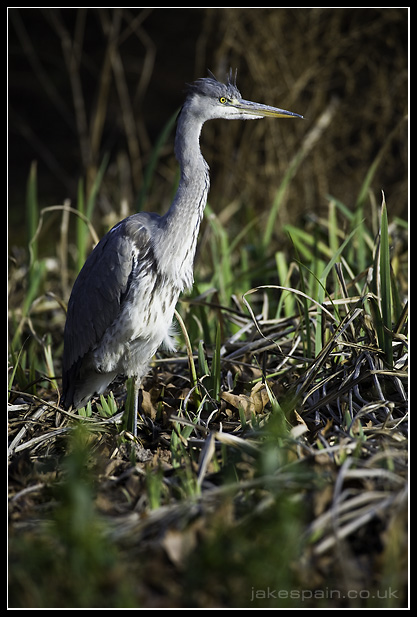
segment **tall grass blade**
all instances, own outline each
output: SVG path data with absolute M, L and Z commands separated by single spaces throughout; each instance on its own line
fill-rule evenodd
M 135 378 L 131 377 L 126 381 L 127 396 L 125 404 L 124 423 L 125 428 L 129 431 L 133 433 L 134 421 L 134 412 L 136 391 L 135 384 Z
M 85 215 L 88 222 L 91 222 L 98 192 L 100 188 L 109 160 L 109 154 L 105 154 L 99 169 L 95 177 L 86 202 L 84 198 L 84 183 L 80 180 L 78 187 L 77 209 L 83 216 L 77 217 L 77 247 L 78 251 L 77 268 L 77 272 L 81 269 L 85 262 L 87 254 L 88 246 L 87 240 L 89 231 L 89 226 L 84 223 L 83 219 Z
M 85 215 L 84 183 L 81 178 L 78 183 L 77 202 L 77 210 L 81 216 L 77 216 L 76 222 L 77 252 L 77 272 L 79 272 L 85 263 L 87 247 L 86 246 L 87 229 L 84 223 L 83 218 Z
M 276 193 L 267 221 L 265 228 L 264 237 L 263 236 L 262 246 L 264 250 L 270 245 L 278 213 L 283 202 L 287 188 L 297 169 L 301 161 L 304 157 L 302 149 L 294 158 L 291 162 Z
M 389 134 L 369 168 L 366 174 L 358 195 L 355 207 L 355 220 L 360 232 L 357 237 L 357 247 L 358 269 L 359 271 L 363 271 L 366 267 L 365 229 L 364 222 L 364 206 L 369 193 L 371 183 L 380 164 L 387 151 L 392 139 L 400 128 L 404 120 L 402 117 Z
M 55 372 L 53 360 L 52 349 L 52 338 L 49 332 L 46 338 L 46 342 L 43 345 L 43 349 L 45 360 L 46 372 L 55 391 L 59 394 L 59 390 L 57 382 L 55 378 Z
M 212 395 L 215 400 L 219 400 L 220 389 L 221 385 L 221 327 L 220 322 L 217 327 L 216 336 L 216 341 L 214 353 L 212 363 L 212 372 L 211 370 L 212 382 L 213 393 Z
M 96 175 L 88 196 L 86 206 L 86 214 L 88 219 L 91 220 L 96 202 L 97 195 L 99 190 L 102 183 L 103 178 L 107 168 L 110 156 L 107 152 L 103 157 L 103 159 Z
M 265 251 L 270 244 L 272 237 L 278 212 L 283 202 L 288 185 L 295 174 L 300 164 L 320 139 L 323 133 L 331 122 L 339 105 L 339 101 L 334 97 L 329 103 L 323 112 L 305 136 L 300 148 L 291 161 L 280 185 L 277 192 L 269 214 L 262 243 L 262 247 Z
M 216 256 L 217 260 L 217 264 L 214 275 L 216 278 L 216 286 L 219 290 L 221 301 L 223 304 L 227 304 L 229 296 L 229 292 L 232 287 L 232 283 L 234 280 L 230 257 L 231 253 L 230 242 L 227 231 L 218 218 L 209 207 L 211 206 L 206 206 L 209 223 L 213 231 L 212 242 L 212 254 Z
M 384 195 L 383 198 L 380 217 L 380 225 L 379 242 L 376 248 L 372 271 L 372 277 L 370 281 L 370 288 L 373 294 L 369 298 L 369 303 L 378 340 L 379 347 L 385 353 L 385 360 L 390 368 L 393 364 L 393 351 L 392 347 L 393 327 L 392 321 L 393 299 L 391 269 L 389 239 L 387 210 Z
M 393 363 L 392 340 L 390 334 L 392 331 L 392 307 L 391 284 L 391 276 L 390 255 L 387 212 L 385 196 L 383 196 L 381 215 L 380 259 L 379 264 L 380 287 L 381 303 L 381 309 L 384 331 L 384 348 L 387 364 L 391 367 Z
M 198 379 L 197 372 L 194 360 L 192 348 L 191 344 L 185 324 L 180 314 L 175 310 L 175 316 L 180 326 L 183 335 L 186 347 L 191 377 L 191 381 L 193 389 L 196 404 L 199 404 L 201 396 L 198 387 Z
M 139 212 L 143 210 L 145 206 L 151 186 L 153 178 L 155 177 L 155 171 L 162 149 L 173 129 L 178 115 L 178 110 L 171 117 L 165 125 L 157 139 L 150 156 L 149 162 L 144 173 L 141 189 L 136 200 L 136 211 Z
M 46 268 L 46 264 L 44 260 L 40 261 L 36 261 L 30 269 L 28 276 L 28 287 L 23 301 L 21 318 L 13 337 L 11 344 L 11 350 L 15 349 L 19 344 L 21 332 L 26 320 L 31 304 L 39 293 L 40 287 L 44 278 Z
M 20 362 L 24 349 L 23 344 L 19 349 L 17 356 L 13 348 L 11 351 L 11 369 L 12 367 L 11 373 L 8 384 L 8 397 L 10 397 L 11 392 L 16 374 L 20 368 Z
M 290 269 L 287 264 L 288 259 L 286 255 L 283 251 L 277 251 L 275 255 L 276 266 L 280 283 L 284 286 L 289 286 L 290 282 Z M 295 301 L 293 295 L 290 293 L 282 293 L 278 305 L 276 317 L 279 318 L 283 306 L 285 317 L 291 317 L 295 311 Z
M 35 236 L 37 228 L 39 216 L 37 194 L 37 165 L 35 160 L 31 165 L 27 184 L 26 197 L 26 210 L 27 226 L 28 244 L 30 252 L 30 266 L 32 267 L 38 258 L 38 244 L 37 239 Z
M 200 339 L 198 347 L 198 360 L 199 374 L 201 378 L 209 374 L 209 369 L 205 353 L 204 345 L 204 341 Z

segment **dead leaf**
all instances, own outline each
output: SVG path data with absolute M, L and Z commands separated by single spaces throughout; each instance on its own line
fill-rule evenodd
M 151 393 L 143 389 L 142 394 L 141 409 L 145 415 L 151 418 L 151 420 L 155 420 L 157 413 L 157 411 L 152 402 L 151 397 Z
M 307 426 L 304 420 L 300 414 L 294 409 L 294 413 L 297 423 L 305 425 L 307 428 Z
M 183 567 L 188 556 L 197 544 L 197 534 L 195 529 L 192 526 L 184 530 L 169 529 L 166 533 L 162 541 L 162 545 L 169 558 L 178 569 Z
M 238 409 L 240 408 L 243 410 L 246 420 L 250 419 L 253 413 L 255 413 L 255 406 L 253 400 L 249 397 L 243 394 L 236 395 L 232 393 L 228 392 L 224 392 L 221 394 L 221 398 L 234 407 Z
M 262 413 L 265 407 L 270 401 L 267 388 L 265 384 L 259 381 L 251 390 L 251 396 L 254 406 L 254 410 L 256 414 Z

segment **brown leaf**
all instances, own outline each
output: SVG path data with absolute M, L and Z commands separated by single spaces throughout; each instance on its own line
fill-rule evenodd
M 236 395 L 232 393 L 228 392 L 224 392 L 221 394 L 221 398 L 231 405 L 237 408 L 237 409 L 241 408 L 243 411 L 246 419 L 249 420 L 251 417 L 252 413 L 255 413 L 255 404 L 251 398 L 243 394 Z
M 142 391 L 143 395 L 141 403 L 141 408 L 144 414 L 149 417 L 153 420 L 155 420 L 157 413 L 157 411 L 152 402 L 151 397 L 151 393 L 145 390 Z
M 192 525 L 184 530 L 168 529 L 162 541 L 162 545 L 166 552 L 169 558 L 177 568 L 181 568 L 185 563 L 188 556 L 197 544 L 197 535 L 196 530 Z
M 256 414 L 262 413 L 265 407 L 269 402 L 269 397 L 267 388 L 265 384 L 259 381 L 251 390 L 251 396 L 254 406 L 254 410 Z

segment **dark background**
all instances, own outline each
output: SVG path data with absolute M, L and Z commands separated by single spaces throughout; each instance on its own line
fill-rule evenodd
M 297 170 L 279 215 L 279 222 L 300 224 L 309 211 L 319 215 L 331 194 L 353 210 L 367 170 L 384 147 L 371 187 L 378 204 L 383 189 L 390 214 L 406 218 L 408 193 L 407 162 L 408 44 L 408 8 L 197 8 L 185 9 L 79 8 L 9 9 L 9 170 L 10 242 L 23 243 L 25 190 L 31 162 L 37 160 L 39 206 L 60 204 L 67 198 L 76 204 L 78 180 L 84 178 L 88 189 L 106 152 L 111 156 L 94 215 L 100 233 L 122 215 L 134 212 L 146 169 L 158 135 L 183 102 L 185 83 L 206 75 L 209 68 L 222 81 L 229 67 L 238 68 L 238 85 L 243 97 L 303 114 L 305 120 L 264 120 L 256 122 L 210 122 L 203 128 L 202 149 L 212 171 L 211 207 L 218 213 L 237 197 L 257 215 L 268 211 L 288 165 L 331 102 L 338 103 L 330 121 Z M 178 171 L 171 132 L 161 151 L 145 208 L 162 213 L 169 206 Z

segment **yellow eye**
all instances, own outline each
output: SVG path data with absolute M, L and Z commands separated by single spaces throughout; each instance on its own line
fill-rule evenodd
M 220 103 L 225 104 L 227 101 L 228 100 L 224 97 L 220 97 L 219 100 Z

